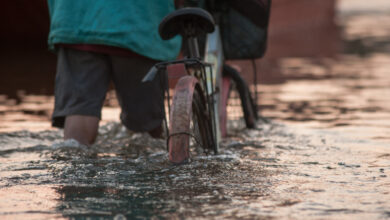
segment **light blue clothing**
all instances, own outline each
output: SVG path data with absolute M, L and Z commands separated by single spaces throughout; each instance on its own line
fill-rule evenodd
M 180 37 L 176 37 L 168 41 L 162 40 L 158 33 L 158 26 L 163 17 L 174 10 L 174 0 L 48 0 L 49 9 L 51 21 L 48 41 L 50 49 L 54 49 L 54 45 L 58 43 L 73 44 L 97 44 L 115 46 L 128 49 L 144 56 L 157 60 L 170 60 L 175 59 L 179 52 L 181 43 Z

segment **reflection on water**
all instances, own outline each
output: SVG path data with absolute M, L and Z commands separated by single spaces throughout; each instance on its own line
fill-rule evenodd
M 390 55 L 382 54 L 375 54 L 366 59 L 353 56 L 344 56 L 339 59 L 342 61 L 301 59 L 294 58 L 281 60 L 285 76 L 290 80 L 281 85 L 261 85 L 261 107 L 265 116 L 299 126 L 315 128 L 325 128 L 340 132 L 346 135 L 363 138 L 382 140 L 389 143 L 390 139 L 390 79 L 388 74 Z

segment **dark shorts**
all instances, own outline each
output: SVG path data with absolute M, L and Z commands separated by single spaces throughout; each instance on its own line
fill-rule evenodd
M 114 84 L 117 96 L 121 108 L 120 121 L 129 129 L 135 131 L 148 131 L 160 126 L 163 118 L 163 100 L 160 80 L 157 76 L 153 82 L 143 83 L 141 81 L 144 76 L 156 61 L 138 57 L 129 57 L 115 56 L 71 49 L 69 48 L 60 48 L 58 52 L 58 57 L 55 90 L 55 106 L 52 118 L 52 126 L 63 128 L 64 126 L 65 117 L 71 115 L 80 115 L 93 116 L 101 118 L 101 111 L 109 85 L 111 80 Z

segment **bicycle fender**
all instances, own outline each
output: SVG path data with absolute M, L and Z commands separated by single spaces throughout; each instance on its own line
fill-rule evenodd
M 183 77 L 188 75 L 188 73 L 184 63 L 180 63 L 176 64 L 172 64 L 168 65 L 166 69 L 168 74 L 169 84 L 169 88 L 175 88 L 175 86 L 179 79 Z
M 198 80 L 192 76 L 185 76 L 180 78 L 176 85 L 173 98 L 172 100 L 170 116 L 170 125 L 168 141 L 169 153 L 169 159 L 172 163 L 177 164 L 181 164 L 187 162 L 189 158 L 189 148 L 184 146 L 189 146 L 189 140 L 188 135 L 190 135 L 190 123 L 192 115 L 192 103 L 193 95 L 196 84 L 198 84 Z

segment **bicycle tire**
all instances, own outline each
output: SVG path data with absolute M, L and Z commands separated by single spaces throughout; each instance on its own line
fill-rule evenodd
M 205 103 L 206 103 L 198 86 L 196 86 L 192 89 L 182 89 L 183 85 L 177 85 L 175 89 L 175 94 L 174 94 L 171 107 L 168 145 L 169 149 L 169 160 L 175 164 L 181 164 L 186 162 L 190 159 L 190 154 L 197 153 L 196 150 L 200 149 L 200 148 L 207 152 L 212 150 L 217 154 L 217 150 L 214 144 L 214 134 L 211 123 L 207 114 Z M 188 91 L 193 91 L 192 94 Z M 187 84 L 186 87 L 191 86 Z M 195 147 L 191 146 L 195 144 Z M 178 84 L 180 84 L 180 80 Z
M 258 115 L 257 108 L 254 101 L 252 97 L 248 86 L 244 79 L 240 76 L 239 72 L 233 68 L 227 65 L 223 65 L 223 76 L 227 76 L 228 77 L 232 80 L 236 87 L 237 92 L 238 91 L 240 99 L 245 122 L 247 128 L 255 128 L 257 119 L 258 119 Z M 228 88 L 232 90 L 232 87 Z

